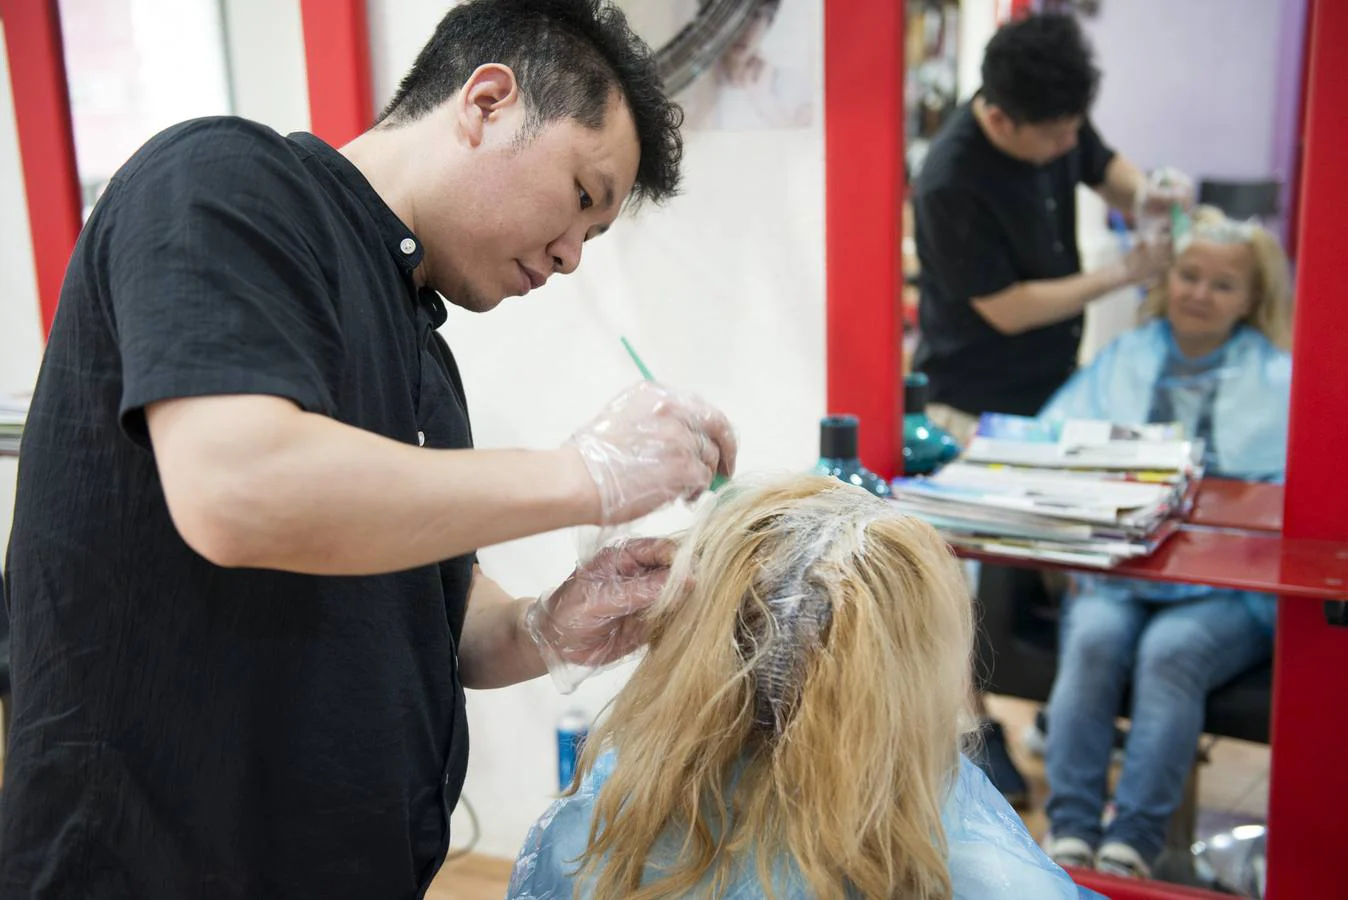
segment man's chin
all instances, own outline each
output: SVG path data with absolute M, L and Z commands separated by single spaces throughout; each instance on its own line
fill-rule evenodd
M 460 294 L 455 296 L 446 296 L 446 300 L 453 305 L 472 313 L 485 313 L 493 310 L 503 303 L 506 297 L 495 299 L 479 294 Z

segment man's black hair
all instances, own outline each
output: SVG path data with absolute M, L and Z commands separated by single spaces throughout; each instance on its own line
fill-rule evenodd
M 982 64 L 982 94 L 986 102 L 1001 108 L 1016 124 L 1033 124 L 1085 115 L 1094 101 L 1101 72 L 1094 66 L 1092 50 L 1076 19 L 1070 15 L 1047 13 L 1029 16 L 1008 24 L 998 30 L 987 46 Z
M 632 197 L 659 202 L 677 193 L 682 153 L 682 110 L 666 96 L 651 48 L 632 31 L 623 13 L 609 0 L 472 0 L 449 9 L 376 123 L 394 126 L 417 120 L 453 96 L 479 66 L 493 62 L 509 66 L 515 74 L 527 112 L 524 135 L 531 135 L 548 122 L 569 118 L 592 130 L 602 127 L 611 95 L 617 90 L 632 114 L 640 147 L 640 160 Z

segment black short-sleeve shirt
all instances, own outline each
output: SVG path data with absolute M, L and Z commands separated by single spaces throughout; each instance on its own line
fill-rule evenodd
M 165 398 L 246 393 L 284 396 L 306 410 L 415 446 L 467 449 L 472 443 L 461 379 L 437 328 L 446 318 L 441 299 L 411 279 L 422 254 L 419 242 L 343 155 L 308 134 L 286 136 L 237 117 L 184 122 L 151 139 L 115 176 L 82 232 L 71 259 L 24 435 L 6 582 L 12 623 L 13 720 L 0 805 L 0 898 L 405 898 L 421 896 L 447 852 L 450 814 L 465 775 L 468 737 L 456 657 L 474 561 L 472 555 L 381 577 L 324 577 L 214 566 L 188 548 L 171 522 L 145 428 L 144 406 Z
M 1021 282 L 1076 275 L 1081 269 L 1076 237 L 1076 184 L 1100 185 L 1113 154 L 1087 120 L 1080 129 L 1077 147 L 1042 167 L 1017 160 L 991 145 L 967 104 L 956 110 L 931 145 L 912 193 L 916 243 L 920 266 L 920 340 L 913 366 L 930 377 L 930 399 L 975 414 L 991 411 L 1033 416 L 1075 368 L 1082 328 L 1082 316 L 1013 336 L 997 333 L 972 306 L 971 299 L 989 296 Z

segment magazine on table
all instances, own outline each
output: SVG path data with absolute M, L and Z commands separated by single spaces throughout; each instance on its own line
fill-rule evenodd
M 959 458 L 932 475 L 894 480 L 895 501 L 903 510 L 931 522 L 956 548 L 1077 565 L 1107 567 L 1154 552 L 1178 527 L 1179 520 L 1191 508 L 1202 469 L 1203 442 L 1188 439 L 1177 422 L 1132 426 L 1088 420 L 1050 421 L 998 414 L 983 415 L 977 435 Z

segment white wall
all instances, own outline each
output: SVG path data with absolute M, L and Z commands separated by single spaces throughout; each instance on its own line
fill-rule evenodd
M 688 133 L 684 194 L 663 209 L 645 209 L 590 245 L 579 273 L 482 317 L 455 310 L 443 331 L 463 369 L 477 444 L 489 447 L 556 445 L 637 375 L 617 339 L 626 334 L 661 380 L 704 395 L 728 411 L 742 438 L 741 470 L 804 468 L 817 456 L 817 417 L 824 413 L 823 145 L 821 127 L 800 131 Z M 468 697 L 473 747 L 465 795 L 478 812 L 483 831 L 480 851 L 511 857 L 556 788 L 555 720 L 572 702 L 542 681 Z M 370 0 L 376 106 L 385 103 L 446 6 L 435 0 Z M 532 595 L 565 577 L 576 557 L 577 536 L 559 533 L 486 550 L 480 555 L 485 569 L 516 594 Z M 622 679 L 610 674 L 573 698 L 579 708 L 595 713 Z M 822 41 L 822 0 L 805 0 L 794 7 Z
M 957 77 L 957 94 L 961 102 L 969 100 L 981 85 L 981 66 L 984 48 L 997 29 L 997 0 L 961 0 L 959 7 L 959 55 Z
M 1196 177 L 1258 178 L 1271 174 L 1282 19 L 1281 0 L 1130 0 L 1102 3 L 1099 17 L 1085 21 L 1104 75 L 1093 118 L 1104 137 L 1144 168 L 1173 164 Z

